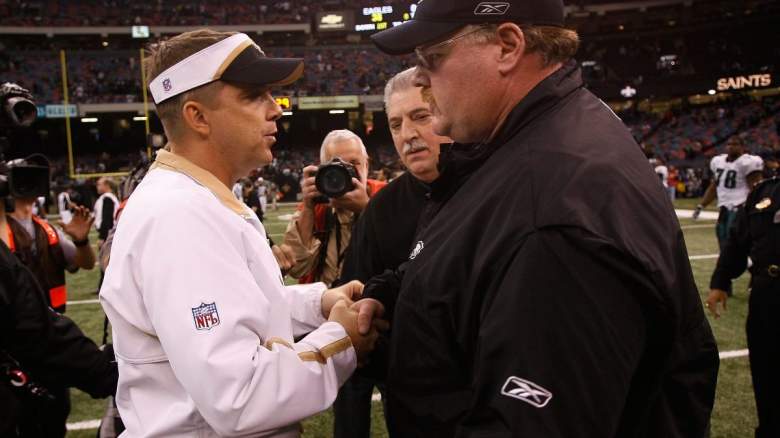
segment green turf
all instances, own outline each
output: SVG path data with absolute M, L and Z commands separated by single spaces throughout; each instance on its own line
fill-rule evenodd
M 747 357 L 721 361 L 716 403 L 712 418 L 712 438 L 744 438 L 752 436 L 756 422 L 755 410 Z M 734 296 L 728 301 L 728 310 L 718 321 L 710 317 L 710 321 L 721 351 L 742 349 L 746 348 L 744 325 L 747 308 L 747 275 L 734 283 Z M 686 218 L 680 220 L 690 255 L 700 255 L 717 254 L 718 248 L 714 232 L 714 221 L 696 221 Z M 102 335 L 103 314 L 97 303 L 78 306 L 69 306 L 67 314 L 77 322 L 89 336 L 99 342 Z M 85 300 L 94 299 L 99 275 L 97 270 L 80 272 L 67 277 L 71 299 Z M 69 422 L 97 419 L 103 415 L 105 404 L 102 400 L 93 400 L 81 392 L 73 390 L 73 408 Z M 332 414 L 329 410 L 304 422 L 304 438 L 324 438 L 332 436 Z M 707 296 L 709 279 L 717 259 L 691 260 L 693 272 L 703 300 Z M 279 219 L 279 215 L 290 215 L 295 207 L 288 205 L 275 212 L 269 212 L 266 216 L 266 228 L 274 240 L 280 243 L 287 222 Z M 374 402 L 372 413 L 372 437 L 387 437 L 387 432 L 382 417 L 381 403 Z M 78 438 L 94 437 L 95 430 L 69 432 L 68 438 Z M 692 209 L 699 200 L 676 200 L 675 207 Z

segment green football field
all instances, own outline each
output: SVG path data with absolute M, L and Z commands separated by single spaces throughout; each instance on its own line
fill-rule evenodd
M 745 355 L 721 360 L 716 403 L 712 418 L 712 438 L 745 438 L 751 436 L 756 423 L 755 406 L 753 398 L 748 359 Z M 79 272 L 68 277 L 69 301 L 88 301 L 84 303 L 71 303 L 68 307 L 67 315 L 76 321 L 87 335 L 99 343 L 102 336 L 104 315 L 99 305 L 90 301 L 97 298 L 96 292 L 99 274 L 97 270 Z M 683 228 L 693 270 L 702 298 L 706 296 L 710 275 L 715 265 L 718 248 L 714 232 L 714 221 L 695 221 L 683 217 L 680 221 Z M 744 327 L 747 308 L 747 275 L 734 283 L 734 297 L 728 301 L 728 311 L 718 320 L 710 319 L 721 353 L 747 349 Z M 90 420 L 100 419 L 105 410 L 105 400 L 93 400 L 78 390 L 73 390 L 72 402 L 73 406 L 69 424 L 77 429 L 69 432 L 68 437 L 95 437 L 96 424 Z M 330 410 L 304 422 L 304 438 L 331 437 L 332 417 Z M 275 212 L 269 211 L 265 224 L 270 235 L 278 242 L 282 240 L 282 233 L 293 210 L 293 206 L 284 206 Z M 373 402 L 372 437 L 387 437 L 383 422 L 381 403 Z M 693 208 L 695 201 L 686 200 L 675 203 L 678 208 Z

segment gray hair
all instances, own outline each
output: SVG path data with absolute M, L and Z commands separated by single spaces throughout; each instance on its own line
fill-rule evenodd
M 327 156 L 327 146 L 331 143 L 337 141 L 342 141 L 355 140 L 359 145 L 365 157 L 369 156 L 362 140 L 358 135 L 351 131 L 346 129 L 334 130 L 327 134 L 322 143 L 320 151 L 320 162 L 324 163 L 328 161 Z
M 386 112 L 389 108 L 389 102 L 392 95 L 397 92 L 406 90 L 415 87 L 414 82 L 416 67 L 412 67 L 397 74 L 388 81 L 385 87 L 384 94 L 384 105 Z

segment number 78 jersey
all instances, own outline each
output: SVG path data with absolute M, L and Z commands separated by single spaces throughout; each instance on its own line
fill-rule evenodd
M 725 207 L 733 209 L 744 203 L 749 193 L 750 189 L 747 182 L 747 176 L 754 172 L 763 170 L 763 160 L 759 157 L 754 155 L 744 154 L 735 160 L 730 162 L 727 159 L 727 154 L 722 154 L 713 158 L 710 164 L 710 168 L 714 176 L 717 189 L 718 207 Z

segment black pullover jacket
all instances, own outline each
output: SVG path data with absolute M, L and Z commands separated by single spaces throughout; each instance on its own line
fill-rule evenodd
M 510 114 L 495 139 L 486 144 L 455 145 L 441 156 L 442 176 L 432 184 L 431 201 L 420 220 L 427 225 L 420 233 L 404 272 L 400 292 L 389 293 L 386 287 L 366 285 L 366 296 L 380 298 L 388 307 L 392 324 L 388 382 L 389 402 L 400 437 L 649 438 L 703 438 L 713 404 L 719 362 L 717 349 L 694 282 L 682 233 L 672 206 L 637 144 L 615 113 L 583 87 L 579 69 L 572 60 L 534 88 Z

